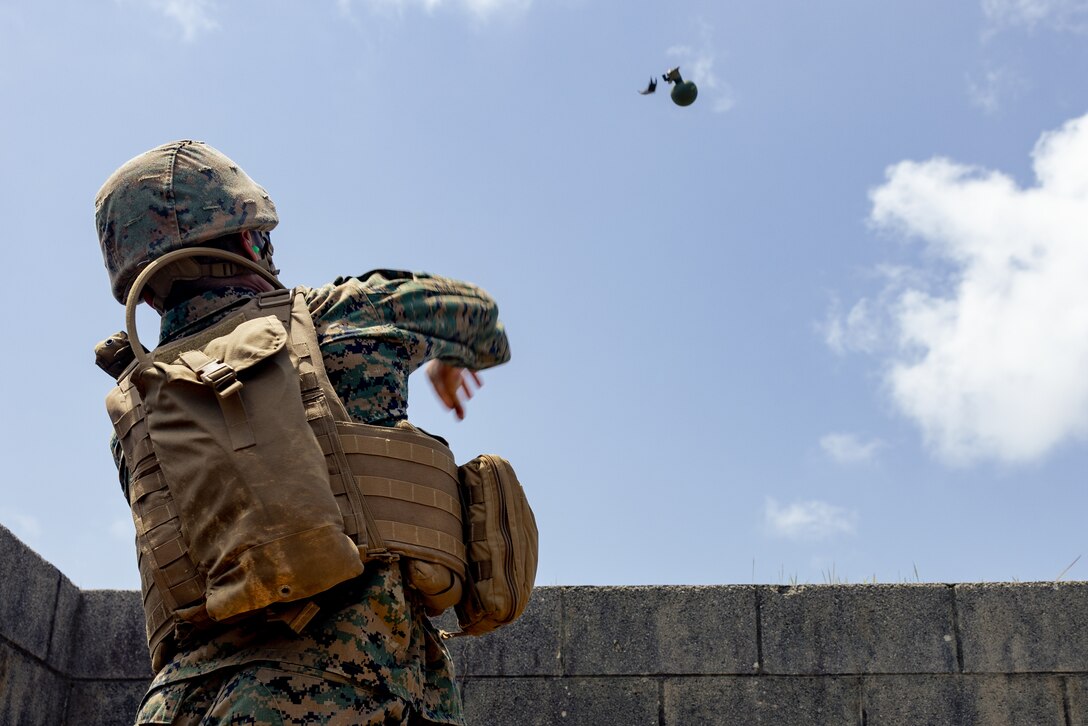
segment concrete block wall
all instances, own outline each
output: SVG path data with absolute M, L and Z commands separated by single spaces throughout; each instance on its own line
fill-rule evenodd
M 151 675 L 137 591 L 83 591 L 0 525 L 0 726 L 54 726 L 58 725 L 130 723 Z
M 812 726 L 1088 726 L 1088 583 L 1028 583 L 1020 584 L 920 584 L 851 586 L 541 587 L 520 622 L 488 637 L 456 639 L 451 643 L 471 724 L 523 726 L 565 724 L 673 726 L 693 724 Z M 128 724 L 150 677 L 138 592 L 81 590 L 0 526 L 0 726 L 75 724 Z

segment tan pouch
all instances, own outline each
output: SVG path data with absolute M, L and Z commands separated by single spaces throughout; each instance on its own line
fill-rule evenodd
M 170 362 L 156 361 L 133 376 L 143 399 L 151 441 L 180 518 L 192 560 L 206 577 L 205 593 L 208 616 L 220 621 L 276 603 L 308 598 L 360 573 L 363 568 L 356 546 L 344 532 L 341 513 L 329 488 L 326 459 L 309 425 L 299 393 L 298 376 L 285 346 L 287 332 L 275 315 L 247 320 L 199 349 L 184 351 Z
M 524 492 L 509 462 L 497 455 L 483 454 L 459 467 L 462 498 L 465 510 L 465 527 L 468 563 L 468 576 L 462 601 L 455 607 L 461 632 L 450 635 L 482 635 L 517 619 L 528 604 L 535 581 L 538 555 L 538 533 L 535 519 Z
M 107 398 L 107 406 L 132 476 L 128 493 L 135 523 L 153 661 L 164 655 L 169 621 L 175 617 L 198 626 L 210 620 L 224 621 L 280 603 L 294 602 L 310 597 L 363 572 L 358 548 L 345 532 L 342 514 L 330 487 L 326 456 L 309 422 L 312 417 L 301 395 L 300 368 L 307 353 L 290 347 L 285 322 L 291 319 L 292 294 L 255 262 L 214 249 L 185 248 L 156 259 L 136 277 L 126 303 L 126 332 L 134 362 Z M 254 315 L 240 311 L 193 335 L 147 353 L 136 334 L 136 309 L 144 284 L 161 268 L 178 260 L 203 255 L 224 257 L 264 275 L 281 291 L 258 296 Z

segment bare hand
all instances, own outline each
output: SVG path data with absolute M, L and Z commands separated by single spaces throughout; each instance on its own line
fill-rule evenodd
M 437 359 L 431 362 L 427 369 L 427 375 L 436 393 L 443 404 L 449 409 L 454 411 L 458 419 L 462 420 L 465 415 L 463 402 L 472 398 L 473 392 L 470 381 L 474 382 L 477 388 L 481 387 L 482 383 L 475 371 L 447 364 Z M 460 398 L 463 392 L 464 399 Z

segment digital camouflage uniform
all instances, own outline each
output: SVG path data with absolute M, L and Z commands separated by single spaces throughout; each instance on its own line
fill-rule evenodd
M 370 561 L 363 574 L 315 597 L 320 610 L 298 636 L 281 623 L 264 621 L 260 616 L 195 633 L 178 643 L 178 652 L 157 674 L 140 709 L 137 723 L 266 724 L 464 723 L 450 657 L 403 579 L 399 565 Z M 494 301 L 476 286 L 428 275 L 379 271 L 360 277 L 341 278 L 317 289 L 299 288 L 309 305 L 329 379 L 354 421 L 390 427 L 406 419 L 408 375 L 431 358 L 475 370 L 503 363 L 510 355 Z M 111 175 L 96 197 L 96 226 L 114 297 L 123 304 L 136 273 L 151 260 L 178 249 L 209 244 L 226 235 L 249 231 L 264 235 L 279 222 L 269 195 L 226 156 L 201 142 L 182 140 L 160 146 L 130 160 Z M 161 342 L 183 337 L 214 323 L 232 303 L 242 304 L 255 293 L 228 285 L 226 273 L 224 284 L 164 312 Z M 112 446 L 125 492 L 129 475 L 116 439 Z M 273 275 L 271 249 L 266 236 L 264 248 L 253 248 Z M 177 269 L 173 279 L 198 279 L 208 274 Z
M 405 586 L 399 565 L 369 562 L 363 575 L 318 597 L 322 609 L 299 636 L 279 623 L 255 622 L 222 629 L 183 647 L 156 677 L 141 708 L 137 723 L 405 723 L 410 710 L 414 719 L 453 724 L 463 723 L 461 704 L 449 656 L 422 609 Z M 428 360 L 438 358 L 455 365 L 476 370 L 503 363 L 510 355 L 494 301 L 476 286 L 435 276 L 378 270 L 362 278 L 342 278 L 317 289 L 299 288 L 309 304 L 330 381 L 355 422 L 389 426 L 406 419 L 408 375 Z M 164 313 L 161 343 L 195 331 L 215 321 L 209 313 L 254 293 L 228 288 L 190 300 Z M 118 445 L 113 449 L 124 474 Z

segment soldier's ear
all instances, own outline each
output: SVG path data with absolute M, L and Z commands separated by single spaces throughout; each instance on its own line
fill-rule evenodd
M 255 262 L 261 261 L 264 242 L 258 233 L 252 230 L 243 230 L 241 233 L 242 245 L 245 251 L 246 256 Z

